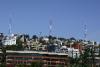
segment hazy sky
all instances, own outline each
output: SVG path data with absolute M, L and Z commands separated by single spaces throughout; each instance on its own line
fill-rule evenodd
M 84 37 L 84 27 L 85 23 L 87 26 L 88 32 L 87 30 L 88 36 L 87 34 L 87 39 L 99 41 L 100 43 L 100 0 L 0 0 L 0 32 L 2 32 L 6 34 L 8 34 L 8 29 L 9 19 L 11 16 L 12 20 L 12 33 L 26 33 L 31 34 L 29 35 L 35 34 L 39 35 L 39 32 L 42 32 L 42 35 L 48 35 L 49 33 L 49 23 L 51 19 L 52 21 L 52 26 L 53 26 L 52 30 L 52 34 L 56 36 L 60 36 L 68 38 L 70 37 L 81 38 L 83 39 Z

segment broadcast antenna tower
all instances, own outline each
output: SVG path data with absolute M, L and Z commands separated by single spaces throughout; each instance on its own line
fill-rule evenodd
M 10 36 L 12 32 L 12 27 L 11 22 L 12 24 L 12 20 L 13 19 L 9 18 L 9 31 L 8 32 Z
M 50 20 L 49 25 L 49 35 L 52 35 L 52 20 Z
M 88 39 L 87 38 L 87 25 L 85 23 L 84 28 L 84 40 Z

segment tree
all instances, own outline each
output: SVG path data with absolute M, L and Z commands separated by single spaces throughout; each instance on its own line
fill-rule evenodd
M 0 64 L 0 67 L 6 67 L 6 65 L 4 64 Z
M 80 57 L 78 58 L 79 57 L 73 58 L 70 57 L 70 61 L 71 67 L 90 67 L 90 62 L 91 64 L 90 60 L 92 60 L 90 58 L 92 54 L 91 51 L 93 51 L 89 48 L 86 48 L 84 51 L 84 53 L 81 53 Z
M 32 62 L 30 67 L 43 67 L 43 63 L 41 62 Z
M 91 53 L 91 57 L 92 63 L 92 67 L 94 67 L 95 63 L 95 61 L 94 50 L 95 50 L 93 45 L 92 44 Z
M 72 40 L 76 41 L 77 40 L 73 37 L 70 38 L 71 42 Z
M 56 46 L 51 44 L 48 44 L 47 47 L 48 52 L 54 52 L 56 48 Z
M 33 35 L 32 38 L 33 39 L 35 40 L 38 39 L 37 35 Z
M 27 34 L 26 33 L 25 38 L 27 38 L 29 41 L 30 37 L 28 34 Z
M 56 67 L 65 67 L 63 65 L 59 64 L 57 64 Z
M 100 55 L 100 43 L 99 45 L 99 57 Z
M 89 67 L 90 62 L 90 58 L 89 58 L 91 55 L 91 49 L 90 48 L 86 48 L 83 54 L 81 54 L 80 59 L 82 62 L 82 67 Z
M 16 43 L 16 50 L 23 50 L 24 48 L 22 44 L 24 43 L 20 40 L 21 36 L 17 38 Z
M 16 45 L 6 45 L 5 49 L 8 50 L 16 50 Z
M 28 66 L 24 64 L 20 64 L 16 67 L 26 67 Z
M 70 61 L 71 67 L 80 67 L 80 63 L 79 62 L 80 60 L 77 56 L 76 58 L 70 57 Z
M 6 67 L 6 50 L 4 46 L 2 46 L 2 54 L 1 63 L 0 67 Z
M 53 44 L 53 38 L 50 34 L 48 37 L 49 40 L 49 44 Z

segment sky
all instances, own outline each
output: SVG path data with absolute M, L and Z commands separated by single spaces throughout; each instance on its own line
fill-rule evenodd
M 100 0 L 0 0 L 0 32 L 3 32 L 4 34 L 8 34 L 9 28 L 9 23 L 11 23 L 11 29 L 12 33 L 26 33 L 32 35 L 37 34 L 35 35 L 40 35 L 39 32 L 42 32 L 41 35 L 49 35 L 49 22 L 52 21 L 52 30 L 51 34 L 54 36 L 64 37 L 66 38 L 75 37 L 77 39 L 84 39 L 84 33 L 85 33 L 84 29 L 84 25 L 88 26 L 87 27 L 87 35 L 86 39 L 91 40 L 99 41 L 100 43 Z M 11 19 L 11 21 L 8 20 Z

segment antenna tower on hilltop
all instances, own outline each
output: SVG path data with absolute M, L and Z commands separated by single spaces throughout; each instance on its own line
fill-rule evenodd
M 52 35 L 52 20 L 50 20 L 49 25 L 49 35 Z
M 84 40 L 88 39 L 87 38 L 87 25 L 85 23 L 84 28 Z
M 9 36 L 12 32 L 12 27 L 11 22 L 12 24 L 12 20 L 13 19 L 9 18 L 9 32 L 8 30 Z

